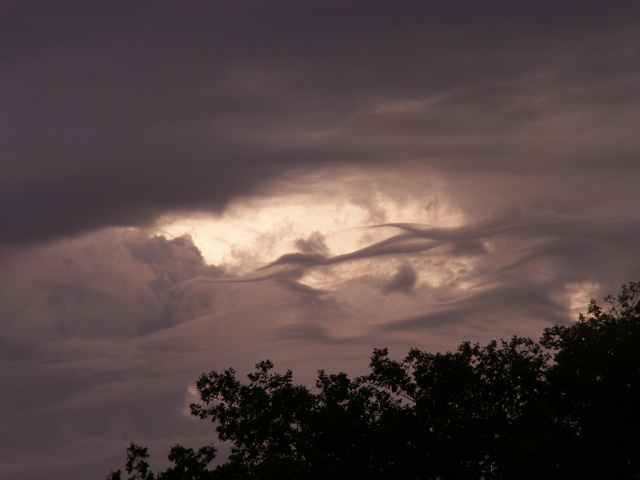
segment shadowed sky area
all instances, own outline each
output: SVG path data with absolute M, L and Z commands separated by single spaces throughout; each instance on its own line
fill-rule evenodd
M 616 292 L 622 283 L 640 280 L 640 42 L 640 4 L 634 2 L 558 1 L 352 1 L 134 1 L 26 1 L 0 2 L 0 132 L 0 405 L 5 417 L 0 433 L 0 477 L 7 479 L 82 480 L 101 477 L 121 465 L 130 440 L 150 446 L 156 466 L 176 442 L 193 448 L 214 441 L 214 428 L 187 415 L 195 380 L 202 372 L 232 366 L 243 374 L 259 360 L 271 358 L 279 369 L 292 368 L 299 381 L 311 383 L 317 369 L 363 374 L 373 347 L 388 347 L 397 358 L 413 347 L 434 351 L 453 349 L 463 340 L 482 342 L 515 334 L 538 337 L 546 326 L 574 321 L 590 299 Z

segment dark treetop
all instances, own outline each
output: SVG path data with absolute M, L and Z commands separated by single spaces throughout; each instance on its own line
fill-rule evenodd
M 196 384 L 203 404 L 191 404 L 192 415 L 215 422 L 218 439 L 234 444 L 228 460 L 215 468 L 207 468 L 216 453 L 212 445 L 195 451 L 178 445 L 172 448 L 169 458 L 176 466 L 156 475 L 149 470 L 147 449 L 132 443 L 128 450 L 126 470 L 135 480 L 220 479 L 272 479 L 379 478 L 437 479 L 586 478 L 640 478 L 640 337 L 640 282 L 623 285 L 619 297 L 606 297 L 607 311 L 592 300 L 586 317 L 581 315 L 576 324 L 546 328 L 540 341 L 519 337 L 482 346 L 463 342 L 456 352 L 430 354 L 413 348 L 402 361 L 391 360 L 386 349 L 374 349 L 370 364 L 371 374 L 351 380 L 343 373 L 329 375 L 320 370 L 314 389 L 292 383 L 292 372 L 274 373 L 271 361 L 258 362 L 255 372 L 248 375 L 249 384 L 238 380 L 234 369 L 202 375 Z M 122 478 L 119 470 L 106 477 L 113 480 Z

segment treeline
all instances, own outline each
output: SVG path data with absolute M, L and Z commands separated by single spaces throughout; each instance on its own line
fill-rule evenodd
M 149 470 L 147 449 L 133 444 L 127 450 L 126 472 L 135 480 L 290 479 L 495 479 L 640 478 L 640 282 L 622 286 L 621 295 L 607 297 L 605 310 L 592 299 L 587 312 L 574 325 L 548 327 L 538 341 L 519 337 L 482 346 L 465 342 L 454 352 L 432 354 L 413 348 L 401 362 L 390 358 L 386 349 L 373 351 L 369 374 L 352 380 L 344 373 L 328 374 L 320 370 L 314 390 L 292 382 L 292 372 L 274 373 L 271 361 L 259 362 L 247 382 L 241 382 L 233 369 L 202 375 L 196 384 L 202 403 L 190 405 L 193 416 L 214 421 L 218 439 L 233 443 L 231 455 L 221 466 L 209 467 L 216 450 L 211 445 L 197 450 L 174 445 L 169 456 L 174 466 L 155 475 Z M 120 469 L 106 476 L 112 480 L 121 479 Z

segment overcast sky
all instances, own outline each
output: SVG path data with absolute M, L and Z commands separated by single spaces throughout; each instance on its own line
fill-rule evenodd
M 215 441 L 214 426 L 187 415 L 199 374 L 232 366 L 245 375 L 258 360 L 271 358 L 279 369 L 293 368 L 296 380 L 312 384 L 317 369 L 364 374 L 373 347 L 388 347 L 396 358 L 413 346 L 433 352 L 454 349 L 464 340 L 484 342 L 517 334 L 538 338 L 545 326 L 574 321 L 590 299 L 617 292 L 622 283 L 640 280 L 640 3 L 609 1 L 235 1 L 5 1 L 0 2 L 0 132 L 0 411 L 0 475 L 3 480 L 81 480 L 104 478 L 110 468 L 122 468 L 129 441 L 150 446 L 157 467 L 173 443 L 195 447 Z

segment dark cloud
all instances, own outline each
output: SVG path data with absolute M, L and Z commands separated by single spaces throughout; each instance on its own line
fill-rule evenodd
M 17 342 L 5 339 L 3 335 L 0 334 L 0 361 L 23 361 L 27 359 L 31 359 L 35 357 L 36 353 L 30 345 Z
M 638 141 L 630 121 L 637 106 L 638 61 L 632 39 L 637 29 L 638 7 L 630 3 L 579 2 L 568 7 L 552 2 L 526 2 L 506 7 L 502 2 L 435 4 L 409 1 L 394 5 L 332 2 L 314 5 L 285 1 L 267 7 L 259 2 L 205 5 L 147 2 L 116 6 L 109 2 L 27 2 L 3 7 L 2 43 L 9 46 L 0 82 L 4 115 L 3 170 L 0 203 L 5 206 L 0 225 L 3 244 L 31 243 L 114 225 L 146 225 L 165 212 L 195 209 L 222 211 L 231 199 L 263 192 L 277 179 L 335 165 L 421 164 L 443 174 L 465 176 L 472 172 L 546 172 L 563 177 L 572 169 L 591 168 L 606 154 L 608 176 L 636 173 Z
M 316 231 L 309 235 L 309 237 L 305 239 L 303 238 L 296 239 L 295 244 L 296 248 L 303 253 L 308 254 L 316 254 L 326 256 L 329 254 L 329 250 L 326 244 L 326 240 L 324 235 L 320 232 Z
M 455 255 L 459 255 L 463 256 L 466 255 L 470 256 L 487 254 L 488 252 L 485 246 L 481 241 L 471 240 L 465 240 L 461 241 L 452 243 L 452 253 Z
M 317 344 L 318 343 L 328 343 L 334 345 L 342 341 L 331 336 L 327 329 L 319 325 L 316 325 L 307 323 L 305 324 L 297 324 L 280 329 L 274 332 L 274 336 L 279 339 L 295 340 Z
M 506 237 L 515 241 L 527 241 L 551 239 L 565 239 L 564 245 L 571 239 L 580 240 L 578 248 L 570 247 L 563 251 L 561 256 L 581 255 L 583 249 L 585 254 L 590 248 L 591 242 L 606 242 L 612 245 L 621 241 L 625 250 L 631 247 L 640 232 L 640 223 L 634 222 L 597 223 L 595 222 L 537 221 L 498 217 L 478 224 L 463 225 L 459 227 L 437 228 L 406 224 L 386 224 L 368 228 L 393 227 L 404 231 L 386 239 L 352 252 L 328 258 L 322 255 L 294 253 L 284 255 L 262 269 L 288 265 L 307 267 L 329 265 L 384 256 L 425 252 L 451 244 L 451 253 L 455 256 L 469 256 L 484 255 L 488 254 L 487 241 L 502 242 Z M 539 255 L 539 246 L 528 251 L 527 257 Z
M 217 277 L 223 274 L 222 270 L 214 266 L 206 265 L 200 251 L 193 243 L 192 238 L 187 235 L 169 240 L 162 236 L 156 236 L 149 240 L 133 242 L 128 246 L 133 258 L 150 267 L 153 271 L 156 278 L 149 284 L 155 292 L 159 292 L 185 280 L 199 276 L 212 277 Z
M 524 316 L 543 318 L 549 325 L 566 323 L 566 312 L 564 306 L 556 304 L 551 297 L 552 292 L 547 289 L 542 290 L 534 285 L 524 285 L 495 288 L 462 298 L 456 298 L 455 302 L 442 305 L 438 311 L 428 313 L 404 319 L 396 319 L 379 328 L 384 331 L 403 330 L 417 331 L 437 327 L 441 328 L 454 325 L 458 323 L 488 323 L 507 320 L 513 323 Z M 478 312 L 482 312 L 482 316 L 478 316 Z
M 414 269 L 409 264 L 399 265 L 397 272 L 383 287 L 383 293 L 388 294 L 398 292 L 409 294 L 413 294 L 413 289 L 417 280 L 417 275 Z
M 288 265 L 309 266 L 320 265 L 328 263 L 330 260 L 323 255 L 317 254 L 295 253 L 283 255 L 270 264 L 262 268 L 262 270 L 281 265 Z
M 104 232 L 30 252 L 23 252 L 4 262 L 0 271 L 0 282 L 4 287 L 2 291 L 0 312 L 7 341 L 38 342 L 52 335 L 75 336 L 94 338 L 109 336 L 126 337 L 170 327 L 214 308 L 215 292 L 190 289 L 188 296 L 184 291 L 170 288 L 194 278 L 220 277 L 222 270 L 205 264 L 200 252 L 188 236 L 168 240 L 161 236 L 145 239 L 136 234 L 117 232 Z

